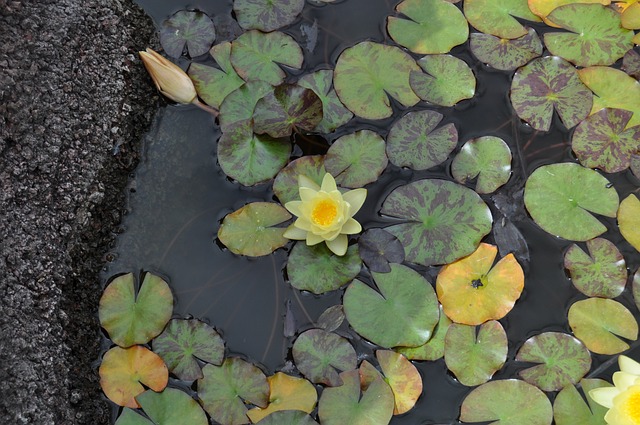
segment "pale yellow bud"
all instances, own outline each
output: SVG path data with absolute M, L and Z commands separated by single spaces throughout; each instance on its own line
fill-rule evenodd
M 193 83 L 189 76 L 179 67 L 150 48 L 143 52 L 138 52 L 141 58 L 145 67 L 152 78 L 158 90 L 167 97 L 176 102 L 184 104 L 188 104 L 197 100 L 197 94 Z

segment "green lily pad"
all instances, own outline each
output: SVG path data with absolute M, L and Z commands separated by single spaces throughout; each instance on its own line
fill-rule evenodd
M 297 83 L 300 86 L 313 90 L 323 103 L 323 119 L 317 126 L 315 130 L 320 133 L 329 133 L 348 122 L 354 116 L 341 102 L 332 86 L 333 82 L 333 70 L 320 70 L 310 74 L 306 75 L 300 78 Z
M 640 202 L 634 194 L 631 194 L 621 202 L 617 215 L 619 228 L 622 235 L 636 250 L 640 251 Z
M 514 70 L 526 64 L 531 60 L 538 57 L 542 54 L 543 48 L 541 41 L 534 29 L 528 28 L 526 34 L 520 37 L 513 39 L 500 38 L 492 35 L 478 32 L 470 34 L 470 49 L 476 58 L 496 69 L 508 71 Z
M 279 371 L 274 375 L 267 378 L 270 387 L 269 404 L 265 409 L 257 407 L 248 411 L 247 415 L 251 420 L 252 423 L 257 423 L 266 417 L 278 411 L 297 410 L 307 413 L 311 413 L 315 407 L 318 395 L 316 389 L 312 383 L 305 379 L 288 375 Z
M 261 202 L 254 202 L 246 205 L 225 217 L 218 231 L 218 238 L 230 251 L 236 254 L 255 257 L 266 255 L 287 244 L 290 240 L 283 236 L 285 228 L 275 226 L 288 220 L 292 217 L 283 207 L 275 203 Z
M 341 373 L 340 376 L 343 382 L 341 386 L 324 389 L 319 402 L 319 417 L 322 425 L 388 425 L 392 417 L 394 408 L 394 396 L 390 387 L 382 378 L 378 378 L 368 386 L 367 390 L 361 394 L 359 372 L 356 370 Z
M 464 5 L 464 13 L 469 23 L 479 31 L 483 33 L 490 34 L 501 38 L 510 39 L 518 38 L 527 34 L 527 30 L 516 18 L 524 19 L 530 21 L 537 22 L 541 19 L 532 13 L 528 6 L 527 0 L 465 0 Z
M 403 355 L 389 350 L 376 350 L 376 357 L 384 375 L 385 380 L 391 388 L 395 400 L 394 415 L 398 415 L 406 413 L 414 407 L 418 399 L 422 395 L 423 385 L 422 378 L 416 367 Z
M 228 131 L 239 124 L 250 124 L 257 101 L 274 89 L 268 83 L 257 81 L 245 84 L 228 95 L 221 104 L 219 117 L 221 129 L 223 133 Z
M 511 164 L 512 156 L 508 145 L 500 138 L 493 136 L 484 136 L 469 141 L 464 144 L 460 152 L 454 159 L 452 163 L 451 170 L 453 177 L 460 183 L 464 184 L 469 180 L 477 178 L 475 191 L 482 194 L 490 193 L 496 190 L 507 182 L 511 174 Z
M 151 421 L 129 408 L 124 408 L 122 412 L 116 421 L 114 425 L 155 425 Z
M 420 70 L 413 58 L 396 46 L 389 46 L 369 41 L 364 41 L 343 51 L 337 61 L 334 74 L 334 83 L 335 89 L 341 101 L 347 108 L 360 117 L 373 120 L 385 118 L 391 116 L 393 112 L 390 102 L 389 95 L 405 107 L 413 106 L 420 100 L 413 91 L 409 83 L 409 73 Z
M 573 425 L 577 424 L 584 425 L 601 425 L 605 424 L 604 417 L 608 409 L 593 401 L 588 395 L 589 391 L 592 389 L 604 387 L 611 387 L 611 384 L 601 379 L 583 379 L 580 384 L 586 396 L 587 404 L 583 397 L 573 385 L 569 385 L 562 389 L 555 398 L 553 408 L 555 421 L 556 425 Z
M 177 12 L 162 23 L 159 32 L 160 38 L 160 42 L 165 52 L 171 57 L 176 58 L 182 56 L 186 44 L 190 56 L 194 57 L 202 55 L 208 52 L 216 36 L 214 25 L 212 21 L 205 13 L 198 11 L 192 11 L 182 10 Z
M 552 27 L 560 27 L 547 17 L 552 11 L 561 6 L 573 3 L 599 3 L 605 5 L 609 5 L 612 0 L 528 0 L 528 5 L 531 11 L 538 16 L 548 25 Z
M 382 205 L 381 213 L 405 221 L 385 229 L 399 238 L 405 249 L 405 257 L 407 261 L 423 265 L 446 264 L 472 253 L 485 235 L 491 231 L 492 216 L 489 208 L 475 192 L 459 184 L 443 180 L 420 180 L 394 189 Z
M 594 238 L 606 231 L 606 227 L 590 213 L 612 217 L 616 215 L 619 200 L 616 190 L 612 187 L 607 179 L 595 171 L 573 163 L 559 163 L 540 167 L 534 171 L 528 179 L 525 186 L 524 201 L 527 209 L 536 223 L 543 229 L 553 235 L 571 240 L 584 241 Z
M 363 261 L 371 271 L 385 273 L 391 271 L 390 263 L 402 263 L 404 260 L 404 248 L 397 238 L 383 229 L 373 228 L 364 232 L 360 237 L 358 241 L 359 253 Z
M 592 95 L 586 86 L 581 82 L 576 70 L 570 63 L 558 57 L 548 56 L 533 60 L 517 71 L 512 81 L 510 97 L 513 106 L 520 118 L 527 122 L 536 130 L 548 131 L 550 127 L 554 108 L 567 128 L 571 128 L 588 116 L 592 103 Z
M 320 329 L 311 329 L 301 334 L 296 340 L 292 349 L 295 365 L 302 374 L 313 383 L 321 383 L 328 386 L 338 386 L 343 384 L 338 371 L 346 371 L 355 370 L 357 366 L 357 356 L 355 350 L 348 340 L 336 334 Z
M 205 413 L 200 406 L 197 401 L 184 392 L 174 388 L 167 388 L 159 393 L 152 390 L 147 390 L 136 398 L 140 404 L 143 410 L 155 425 L 178 425 L 182 424 L 199 425 L 208 425 L 208 420 Z
M 475 93 L 476 81 L 474 74 L 467 64 L 462 60 L 454 56 L 448 55 L 430 55 L 424 57 L 417 62 L 426 73 L 415 71 L 411 72 L 410 77 L 410 86 L 421 99 L 440 106 L 452 106 L 462 100 L 469 99 L 473 97 Z
M 631 49 L 624 55 L 622 64 L 621 69 L 626 73 L 632 77 L 636 79 L 640 79 L 640 54 L 638 51 Z
M 228 127 L 220 138 L 217 145 L 217 156 L 220 166 L 226 175 L 236 180 L 242 185 L 251 186 L 272 179 L 286 164 L 290 156 L 292 147 L 290 141 L 286 139 L 277 139 L 264 134 L 258 135 L 253 133 L 250 123 L 244 122 Z
M 306 290 L 316 294 L 320 294 L 335 290 L 348 283 L 357 276 L 361 268 L 361 262 L 356 245 L 350 246 L 344 256 L 335 255 L 325 244 L 309 246 L 303 241 L 296 243 L 291 252 L 287 264 L 287 272 L 291 285 L 298 290 Z
M 436 297 L 433 288 L 425 278 L 415 271 L 405 266 L 397 264 L 392 264 L 390 273 L 371 273 L 380 293 L 357 279 L 345 291 L 343 299 L 344 310 L 349 323 L 356 332 L 370 341 L 382 347 L 408 346 L 413 347 L 424 344 L 431 337 L 433 329 L 438 321 L 439 312 Z
M 464 422 L 484 422 L 490 425 L 551 425 L 553 417 L 552 406 L 546 395 L 536 387 L 523 381 L 514 379 L 490 381 L 470 392 L 462 403 L 460 420 Z
M 316 155 L 312 156 L 304 156 L 291 162 L 279 172 L 274 181 L 273 188 L 274 193 L 282 204 L 295 200 L 300 200 L 299 195 L 299 187 L 298 176 L 304 175 L 316 183 L 320 186 L 324 176 L 327 172 L 324 166 L 324 155 Z
M 427 54 L 448 53 L 452 48 L 465 42 L 469 34 L 468 24 L 460 9 L 445 0 L 405 0 L 396 7 L 397 12 L 407 17 L 407 19 L 392 16 L 388 16 L 387 30 L 392 39 L 399 44 L 418 54 Z
M 434 329 L 432 337 L 423 345 L 416 347 L 396 347 L 394 350 L 404 355 L 411 360 L 423 360 L 434 361 L 443 357 L 445 350 L 445 337 L 449 327 L 453 323 L 444 313 L 440 305 L 440 314 L 438 323 Z
M 586 348 L 578 339 L 566 334 L 557 332 L 547 332 L 528 338 L 516 354 L 516 361 L 541 364 L 519 371 L 520 376 L 527 382 L 545 391 L 557 391 L 568 385 L 577 383 L 589 370 L 591 366 L 591 357 L 589 352 Z
M 263 33 L 255 29 L 244 33 L 232 42 L 231 57 L 231 63 L 238 74 L 246 81 L 264 81 L 274 86 L 281 84 L 285 77 L 285 73 L 277 64 L 281 64 L 298 70 L 303 64 L 303 55 L 300 47 L 291 36 L 278 32 Z
M 547 17 L 568 32 L 549 32 L 544 35 L 544 41 L 547 48 L 552 54 L 562 57 L 579 66 L 610 65 L 614 63 L 633 47 L 632 39 L 634 35 L 633 31 L 623 28 L 620 24 L 620 16 L 617 11 L 599 4 L 586 4 L 576 3 L 561 6 L 553 10 Z
M 598 354 L 616 354 L 628 349 L 629 345 L 617 336 L 634 341 L 638 338 L 638 325 L 634 317 L 625 306 L 614 300 L 599 298 L 590 298 L 585 300 L 578 301 L 571 306 L 568 313 L 569 324 L 575 336 L 582 341 L 589 350 Z
M 490 380 L 494 373 L 500 369 L 505 364 L 508 347 L 506 332 L 500 323 L 496 321 L 489 321 L 481 325 L 476 336 L 476 326 L 457 324 L 450 325 L 445 338 L 444 355 L 447 368 L 453 372 L 461 384 L 468 386 L 477 386 Z
M 326 309 L 320 316 L 317 321 L 317 326 L 322 329 L 328 332 L 331 332 L 337 329 L 341 326 L 345 319 L 344 309 L 342 305 L 335 305 Z
M 579 291 L 590 297 L 615 298 L 623 292 L 626 284 L 627 274 L 625 260 L 615 244 L 603 238 L 595 238 L 586 242 L 589 255 L 576 244 L 572 245 L 567 251 L 564 258 L 564 267 L 569 270 L 572 282 Z
M 362 130 L 341 137 L 332 144 L 326 155 L 324 164 L 327 171 L 334 176 L 336 181 L 340 186 L 350 188 L 358 188 L 375 181 L 387 166 L 388 160 L 385 151 L 385 141 L 378 133 L 368 130 Z
M 153 340 L 153 350 L 163 359 L 170 371 L 180 379 L 189 381 L 198 379 L 203 377 L 201 369 L 197 359 L 210 363 L 218 365 L 222 363 L 224 356 L 224 342 L 218 333 L 211 327 L 205 323 L 198 320 L 183 320 L 173 319 L 169 323 L 163 333 Z
M 455 125 L 451 123 L 436 128 L 443 118 L 443 114 L 430 110 L 413 111 L 406 114 L 394 123 L 387 138 L 387 154 L 391 163 L 400 167 L 407 167 L 417 170 L 425 170 L 444 162 L 457 145 L 458 135 Z
M 206 365 L 203 369 L 204 378 L 198 380 L 198 395 L 204 408 L 213 420 L 225 425 L 238 425 L 250 423 L 246 414 L 248 410 L 245 401 L 264 408 L 268 405 L 269 387 L 267 380 L 262 371 L 255 366 L 239 358 L 226 358 L 222 366 Z
M 266 417 L 257 423 L 256 425 L 318 425 L 318 423 L 312 419 L 309 415 L 302 411 L 296 411 L 291 410 L 287 411 L 283 411 L 275 412 Z
M 305 4 L 304 0 L 234 0 L 233 7 L 237 20 L 241 27 L 246 30 L 257 29 L 265 32 L 269 32 L 288 25 L 292 23 L 301 12 Z
M 118 345 L 124 348 L 137 344 L 144 344 L 160 334 L 171 317 L 173 310 L 173 296 L 167 283 L 161 278 L 151 273 L 145 273 L 143 281 L 136 295 L 134 285 L 135 279 L 133 273 L 128 273 L 113 280 L 105 289 L 99 302 L 99 318 L 101 326 L 107 331 L 111 340 Z

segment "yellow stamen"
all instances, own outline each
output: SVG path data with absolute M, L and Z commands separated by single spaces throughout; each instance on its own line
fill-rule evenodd
M 338 209 L 335 201 L 326 199 L 316 203 L 312 211 L 311 215 L 311 219 L 314 224 L 321 226 L 327 226 L 333 223 L 336 218 L 338 213 Z
M 640 391 L 634 391 L 629 397 L 626 401 L 625 409 L 628 416 L 636 423 L 640 423 Z

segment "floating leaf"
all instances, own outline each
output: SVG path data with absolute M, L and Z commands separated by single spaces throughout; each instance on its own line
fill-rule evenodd
M 197 402 L 187 394 L 177 389 L 171 388 L 167 388 L 159 393 L 149 390 L 138 396 L 137 399 L 143 410 L 156 425 L 176 425 L 180 424 L 199 425 L 208 425 L 209 423 L 205 413 Z
M 320 70 L 310 74 L 306 75 L 300 78 L 297 83 L 301 86 L 313 90 L 323 103 L 323 119 L 318 125 L 315 130 L 321 133 L 329 133 L 351 120 L 353 115 L 342 103 L 339 99 L 334 89 L 332 89 L 333 79 L 333 70 Z
M 163 48 L 168 55 L 174 58 L 182 56 L 186 44 L 190 56 L 194 57 L 202 55 L 208 52 L 216 37 L 214 25 L 210 18 L 205 13 L 198 11 L 192 11 L 180 10 L 162 23 L 159 33 L 160 37 L 160 42 Z
M 218 238 L 230 251 L 236 254 L 256 257 L 270 254 L 274 250 L 287 244 L 289 240 L 283 236 L 285 228 L 275 226 L 290 219 L 291 215 L 281 206 L 275 203 L 261 202 L 254 202 L 246 205 L 225 217 L 218 231 Z
M 629 1 L 634 2 L 624 9 L 624 10 L 621 16 L 621 23 L 622 27 L 630 29 L 640 29 L 640 3 L 637 2 L 637 0 L 625 0 L 629 3 Z
M 394 395 L 395 405 L 393 414 L 397 415 L 405 413 L 412 409 L 415 405 L 417 399 L 421 396 L 423 387 L 422 378 L 416 367 L 403 355 L 390 350 L 376 350 L 376 356 L 386 380 Z
M 298 179 L 301 174 L 315 182 L 320 186 L 326 171 L 324 164 L 324 155 L 316 155 L 314 156 L 304 156 L 291 162 L 283 169 L 279 173 L 276 177 L 273 186 L 273 191 L 282 204 L 295 200 L 300 200 L 299 193 L 299 183 Z
M 414 360 L 425 360 L 434 361 L 443 357 L 444 351 L 445 337 L 449 327 L 453 323 L 444 313 L 440 304 L 440 312 L 439 321 L 434 330 L 431 338 L 423 345 L 416 347 L 396 347 L 394 350 L 404 355 L 409 359 Z
M 547 17 L 551 12 L 557 8 L 564 5 L 574 3 L 598 3 L 606 6 L 610 4 L 612 0 L 528 0 L 528 4 L 531 11 L 536 15 L 543 19 L 546 24 L 553 27 L 559 27 L 555 24 Z
M 632 290 L 634 301 L 636 305 L 637 308 L 640 309 L 640 269 L 638 269 L 634 275 L 633 277 L 632 284 Z
M 184 320 L 172 319 L 164 332 L 153 340 L 153 350 L 164 360 L 170 371 L 180 379 L 189 381 L 202 378 L 202 373 L 197 359 L 218 365 L 222 363 L 224 356 L 224 341 L 214 329 L 205 323 L 198 320 Z
M 360 271 L 361 263 L 357 246 L 350 246 L 344 256 L 340 256 L 333 254 L 325 244 L 309 246 L 304 242 L 297 242 L 292 250 L 287 263 L 287 272 L 291 285 L 295 288 L 301 290 L 307 290 L 315 294 L 320 294 L 338 289 L 353 280 Z
M 615 217 L 619 201 L 617 193 L 606 178 L 594 171 L 574 163 L 559 163 L 540 167 L 531 174 L 526 183 L 524 197 L 524 201 L 527 209 L 536 223 L 543 229 L 553 235 L 571 240 L 584 241 L 591 239 L 606 231 L 606 227 L 590 213 L 611 217 Z
M 454 124 L 450 123 L 437 128 L 438 124 L 442 121 L 443 115 L 435 111 L 429 110 L 413 111 L 406 114 L 396 122 L 390 130 L 387 140 L 387 155 L 392 163 L 400 167 L 407 167 L 417 170 L 425 170 L 444 162 L 456 146 L 458 139 L 458 134 Z
M 129 408 L 124 408 L 114 425 L 154 425 L 152 422 Z
M 135 408 L 139 407 L 136 397 L 145 391 L 144 385 L 156 391 L 161 391 L 166 387 L 168 380 L 168 369 L 160 357 L 143 346 L 133 346 L 129 348 L 112 347 L 104 356 L 99 369 L 100 384 L 106 396 L 117 405 Z
M 298 410 L 308 413 L 312 412 L 316 404 L 317 398 L 317 393 L 315 388 L 308 380 L 287 375 L 281 372 L 279 372 L 274 375 L 267 378 L 270 388 L 269 405 L 264 409 L 257 407 L 248 411 L 247 415 L 253 423 L 257 422 L 277 411 Z
M 451 170 L 453 177 L 459 182 L 464 184 L 468 181 L 477 177 L 476 192 L 483 194 L 493 192 L 508 181 L 511 174 L 511 153 L 508 145 L 500 138 L 493 136 L 484 136 L 469 141 L 464 144 L 460 152 L 454 159 L 452 163 Z
M 268 83 L 257 81 L 248 83 L 242 86 L 228 95 L 221 104 L 219 118 L 222 131 L 226 132 L 234 128 L 239 124 L 250 124 L 257 101 L 271 91 L 272 87 Z
M 325 167 L 328 172 L 333 175 L 340 186 L 350 188 L 358 188 L 375 181 L 387 166 L 388 160 L 385 151 L 385 141 L 379 134 L 368 130 L 363 130 L 340 137 L 332 144 L 325 157 Z
M 586 241 L 589 254 L 585 252 L 576 244 L 572 245 L 567 251 L 564 258 L 564 267 L 569 270 L 573 284 L 582 293 L 590 297 L 615 298 L 622 293 L 626 285 L 627 275 L 625 260 L 615 245 L 602 237 Z
M 599 354 L 616 354 L 628 349 L 629 345 L 616 336 L 635 341 L 638 335 L 638 325 L 633 315 L 621 304 L 614 300 L 599 298 L 590 298 L 585 300 L 578 301 L 570 307 L 568 315 L 569 324 L 575 336 L 581 340 L 590 351 Z
M 405 248 L 405 256 L 407 261 L 424 265 L 443 264 L 450 263 L 473 252 L 481 240 L 491 229 L 491 213 L 488 207 L 476 193 L 465 187 L 452 182 L 434 179 L 416 181 L 393 190 L 382 205 L 381 213 L 404 220 L 406 222 L 385 228 L 398 238 Z
M 534 29 L 529 28 L 526 34 L 520 37 L 513 39 L 506 39 L 478 32 L 470 34 L 470 48 L 475 57 L 494 68 L 507 71 L 515 70 L 517 67 L 523 66 L 531 60 L 538 57 L 542 54 L 543 48 L 541 41 Z
M 423 344 L 431 337 L 433 329 L 438 321 L 438 309 L 435 294 L 432 287 L 427 280 L 415 271 L 405 266 L 397 264 L 392 264 L 390 273 L 371 273 L 380 293 L 358 280 L 351 283 L 345 292 L 343 299 L 344 310 L 348 321 L 356 332 L 372 342 L 382 347 L 409 346 L 415 347 Z
M 438 298 L 443 307 L 445 313 L 453 322 L 476 326 L 489 320 L 498 320 L 505 316 L 513 307 L 524 287 L 524 274 L 513 254 L 509 254 L 493 266 L 497 251 L 496 247 L 482 242 L 475 252 L 470 255 L 443 267 L 439 272 L 436 283 Z
M 621 202 L 617 215 L 619 228 L 622 235 L 636 250 L 640 251 L 640 202 L 634 194 L 631 194 Z
M 336 334 L 320 329 L 311 329 L 301 334 L 296 340 L 293 346 L 292 351 L 296 367 L 310 380 L 314 383 L 321 383 L 330 386 L 338 386 L 343 384 L 338 371 L 349 371 L 357 368 L 357 356 L 355 350 L 346 339 Z
M 512 39 L 520 37 L 527 34 L 527 29 L 515 18 L 519 18 L 535 22 L 541 19 L 532 13 L 529 8 L 526 0 L 465 0 L 464 5 L 464 14 L 471 25 L 481 32 L 494 35 L 501 38 Z
M 364 232 L 360 237 L 358 241 L 359 253 L 363 261 L 371 271 L 376 272 L 385 273 L 391 270 L 390 263 L 402 263 L 404 260 L 404 248 L 397 238 L 383 229 L 373 228 Z
M 214 59 L 221 69 L 219 69 L 194 62 L 189 67 L 188 74 L 193 81 L 199 96 L 209 105 L 218 109 L 227 95 L 236 90 L 245 83 L 237 74 L 233 68 L 230 61 L 231 43 L 225 42 L 212 47 L 210 52 Z
M 257 425 L 317 425 L 319 424 L 315 421 L 308 415 L 304 412 L 300 411 L 280 411 L 272 414 L 261 420 Z
M 418 63 L 425 73 L 415 71 L 410 73 L 410 86 L 421 99 L 440 106 L 452 106 L 462 100 L 471 98 L 475 95 L 476 78 L 466 62 L 456 57 L 449 55 L 428 55 L 419 60 Z
M 127 347 L 137 344 L 144 344 L 160 334 L 171 317 L 173 310 L 173 296 L 167 283 L 161 278 L 151 273 L 146 273 L 137 295 L 134 288 L 134 276 L 132 272 L 118 277 L 109 284 L 102 295 L 99 306 L 99 318 L 101 326 L 107 331 L 111 340 L 121 347 Z
M 530 260 L 530 256 L 527 242 L 522 234 L 514 224 L 505 217 L 504 217 L 494 222 L 492 234 L 495 242 L 497 244 L 500 256 L 504 257 L 510 253 L 513 253 L 520 264 L 526 268 Z
M 527 382 L 545 391 L 557 391 L 571 384 L 575 384 L 589 371 L 591 364 L 591 357 L 589 352 L 586 348 L 578 339 L 566 334 L 557 332 L 546 332 L 529 338 L 522 346 L 516 356 L 516 361 L 541 364 L 519 371 L 520 376 Z
M 571 128 L 588 116 L 592 103 L 592 95 L 578 77 L 577 70 L 569 63 L 560 57 L 548 56 L 541 58 L 535 59 L 517 71 L 512 81 L 510 98 L 513 106 L 520 118 L 527 121 L 535 130 L 548 131 L 550 127 L 554 108 L 567 128 Z
M 387 26 L 388 33 L 394 41 L 415 53 L 422 54 L 448 53 L 452 48 L 465 42 L 469 34 L 468 24 L 460 9 L 445 0 L 405 0 L 396 7 L 397 12 L 407 17 L 407 19 L 389 16 Z
M 277 29 L 291 24 L 301 12 L 304 6 L 304 0 L 234 0 L 233 7 L 237 20 L 241 27 L 246 30 L 255 29 L 267 32 L 273 31 Z
M 204 378 L 198 380 L 198 395 L 204 408 L 213 420 L 225 425 L 239 425 L 249 423 L 245 401 L 261 407 L 266 407 L 268 403 L 269 387 L 265 375 L 255 366 L 239 358 L 226 358 L 222 366 L 206 365 L 203 369 Z
M 622 64 L 621 69 L 626 73 L 632 77 L 636 79 L 640 79 L 640 54 L 635 50 L 631 49 L 624 55 Z
M 339 328 L 343 322 L 345 318 L 345 316 L 342 305 L 335 305 L 326 309 L 321 315 L 318 319 L 317 324 L 318 327 L 323 329 L 328 332 L 331 332 Z
M 555 398 L 553 408 L 555 421 L 556 425 L 573 425 L 577 424 L 584 425 L 601 425 L 605 423 L 604 416 L 609 409 L 596 403 L 587 395 L 591 389 L 613 386 L 606 381 L 599 379 L 583 379 L 580 384 L 585 394 L 588 406 L 583 397 L 573 385 L 569 385 L 562 389 Z
M 360 117 L 368 119 L 381 119 L 391 116 L 393 112 L 390 103 L 389 95 L 406 107 L 415 105 L 419 100 L 409 85 L 409 73 L 420 70 L 413 58 L 397 47 L 384 45 L 368 41 L 364 41 L 343 51 L 337 61 L 334 74 L 334 83 L 335 89 L 341 101 L 347 108 Z
M 553 415 L 551 403 L 545 394 L 537 388 L 523 381 L 514 379 L 490 381 L 470 392 L 462 403 L 460 420 L 464 422 L 485 422 L 491 425 L 548 425 L 552 423 Z

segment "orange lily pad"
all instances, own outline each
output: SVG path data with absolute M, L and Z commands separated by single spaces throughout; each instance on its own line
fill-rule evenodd
M 294 410 L 303 411 L 307 413 L 311 413 L 316 405 L 317 397 L 317 393 L 315 388 L 311 382 L 305 379 L 291 376 L 281 372 L 279 372 L 274 375 L 267 378 L 270 389 L 269 404 L 265 409 L 257 407 L 248 411 L 247 415 L 253 423 L 257 423 L 267 416 L 277 411 Z

